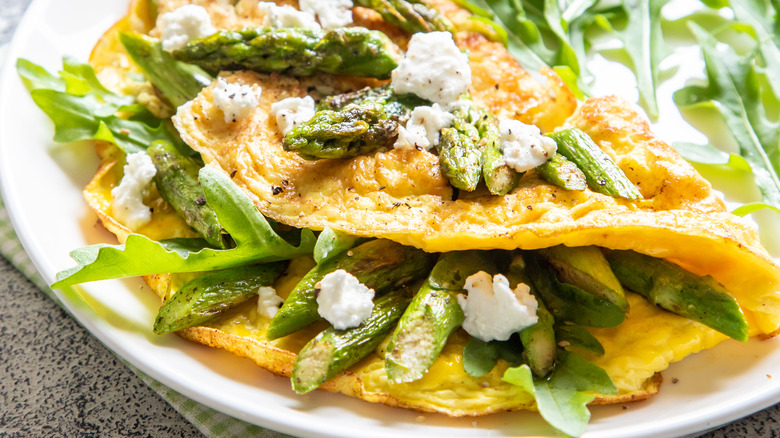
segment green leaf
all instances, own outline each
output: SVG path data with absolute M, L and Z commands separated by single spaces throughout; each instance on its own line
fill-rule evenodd
M 16 65 L 17 71 L 28 90 L 41 89 L 50 89 L 58 91 L 65 91 L 65 83 L 63 79 L 51 74 L 42 67 L 23 58 L 19 58 Z
M 590 413 L 587 406 L 596 396 L 577 391 L 569 387 L 558 387 L 553 379 L 547 381 L 535 382 L 535 396 L 540 414 L 552 426 L 568 435 L 578 437 L 584 433 L 590 418 Z
M 495 341 L 485 342 L 474 337 L 470 338 L 463 351 L 463 360 L 464 370 L 470 375 L 474 377 L 481 377 L 488 373 L 494 368 L 499 358 L 508 362 L 512 367 L 521 364 L 524 360 L 522 354 L 522 345 L 517 337 L 515 336 L 506 341 Z
M 353 247 L 364 240 L 326 227 L 318 236 L 313 252 L 313 256 L 316 263 L 319 264 Z
M 772 3 L 766 0 L 730 0 L 729 5 L 734 12 L 736 20 L 750 26 L 755 36 L 759 53 L 763 62 L 762 74 L 765 74 L 775 96 L 780 96 L 780 47 L 780 36 L 778 32 L 780 24 L 777 19 L 777 12 Z
M 555 337 L 559 344 L 562 342 L 568 343 L 568 347 L 574 347 L 602 355 L 605 353 L 604 348 L 595 336 L 594 336 L 582 326 L 571 324 L 561 324 L 555 326 Z
M 612 32 L 623 44 L 623 49 L 631 61 L 631 66 L 636 78 L 641 104 L 650 117 L 654 119 L 658 117 L 658 106 L 656 94 L 659 74 L 659 65 L 664 57 L 665 49 L 661 24 L 661 9 L 670 0 L 626 0 L 616 9 L 603 13 L 597 21 L 601 27 Z M 625 22 L 621 29 L 617 31 L 615 23 Z
M 497 363 L 499 356 L 498 350 L 489 342 L 485 342 L 471 336 L 463 351 L 463 364 L 465 372 L 473 377 L 480 377 L 486 375 L 494 368 Z
M 177 134 L 163 121 L 154 117 L 148 110 L 141 105 L 134 104 L 131 97 L 114 94 L 100 84 L 91 66 L 77 62 L 70 58 L 63 58 L 63 70 L 58 78 L 41 67 L 23 59 L 17 60 L 17 70 L 25 84 L 29 89 L 34 102 L 48 115 L 55 125 L 54 141 L 69 142 L 92 139 L 109 141 L 127 153 L 143 151 L 154 140 L 166 140 L 186 150 Z M 122 113 L 124 117 L 119 117 L 117 113 Z
M 209 248 L 204 239 L 173 239 L 157 242 L 136 234 L 129 235 L 124 245 L 94 245 L 72 251 L 71 256 L 78 265 L 57 274 L 57 280 L 51 287 L 59 288 L 84 282 L 168 272 L 192 272 L 213 270 L 249 264 L 289 259 L 310 254 L 314 247 L 315 238 L 311 230 L 301 230 L 299 245 L 294 246 L 274 232 L 273 228 L 244 193 L 226 176 L 217 170 L 208 167 L 201 169 L 200 178 L 208 203 L 214 208 L 219 221 L 236 243 L 236 248 L 224 250 Z
M 508 369 L 501 380 L 517 386 L 534 395 L 540 414 L 553 427 L 571 436 L 579 436 L 583 434 L 590 417 L 587 406 L 596 396 L 583 391 L 598 392 L 604 394 L 617 394 L 617 389 L 605 371 L 577 355 L 560 349 L 555 370 L 549 379 L 533 379 L 530 368 L 526 365 Z
M 762 194 L 764 203 L 777 208 L 780 207 L 780 179 L 777 174 L 780 166 L 778 143 L 778 132 L 779 124 L 768 119 L 760 93 L 754 61 L 754 52 L 744 56 L 738 56 L 731 47 L 726 45 L 719 46 L 718 41 L 710 34 L 694 23 L 689 23 L 689 27 L 701 46 L 707 68 L 708 87 L 689 85 L 673 94 L 675 102 L 683 111 L 705 106 L 715 108 L 720 114 L 738 145 L 740 153 L 752 170 L 754 179 Z
M 617 394 L 617 388 L 608 375 L 603 369 L 593 364 L 581 356 L 559 348 L 557 357 L 558 362 L 552 379 L 557 387 L 561 387 L 568 386 L 574 388 L 578 391 L 584 391 L 595 392 L 607 395 L 612 395 Z
M 737 216 L 745 216 L 754 212 L 765 209 L 770 209 L 780 214 L 780 209 L 777 207 L 763 203 L 749 203 L 751 204 L 746 204 L 732 211 L 731 213 Z
M 177 61 L 169 53 L 162 49 L 162 44 L 157 40 L 141 34 L 120 32 L 119 39 L 133 60 L 144 72 L 151 82 L 174 108 L 178 107 L 195 98 L 202 89 L 211 84 L 213 78 L 198 66 Z
M 550 425 L 570 436 L 579 436 L 583 434 L 590 418 L 590 413 L 587 406 L 596 396 L 581 392 L 570 386 L 561 384 L 557 382 L 554 374 L 549 380 L 534 380 L 530 369 L 526 364 L 521 366 L 507 369 L 502 380 L 519 387 L 534 396 L 536 401 L 539 412 Z

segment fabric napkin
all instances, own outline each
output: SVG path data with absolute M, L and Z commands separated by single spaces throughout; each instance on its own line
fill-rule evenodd
M 273 438 L 287 437 L 287 435 L 265 429 L 221 413 L 192 400 L 158 382 L 120 358 L 127 367 L 145 383 L 206 436 L 210 438 L 246 437 Z M 5 258 L 36 285 L 39 289 L 58 304 L 62 304 L 37 271 L 22 246 L 12 226 L 4 203 L 0 197 L 0 254 Z M 2 66 L 7 46 L 0 46 L 0 66 Z

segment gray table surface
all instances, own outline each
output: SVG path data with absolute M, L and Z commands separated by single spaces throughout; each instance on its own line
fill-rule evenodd
M 199 437 L 200 433 L 128 369 L 105 347 L 4 259 L 0 256 L 0 437 L 84 436 L 107 437 L 121 436 L 156 437 Z M 708 438 L 735 437 L 780 437 L 780 404 L 704 435 Z M 10 42 L 14 29 L 30 0 L 0 0 L 0 45 Z

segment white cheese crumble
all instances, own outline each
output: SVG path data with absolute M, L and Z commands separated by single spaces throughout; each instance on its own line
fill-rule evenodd
M 173 11 L 161 15 L 157 21 L 157 27 L 161 30 L 162 46 L 164 50 L 170 51 L 182 48 L 191 40 L 208 36 L 213 34 L 218 30 L 212 26 L 211 19 L 206 9 L 201 6 L 195 5 L 186 5 L 180 7 Z
M 352 10 L 353 4 L 352 0 L 299 0 L 299 6 L 301 10 L 316 16 L 323 29 L 330 29 L 344 27 L 353 22 Z
M 454 116 L 450 113 L 443 110 L 439 104 L 434 103 L 432 106 L 419 106 L 414 109 L 410 118 L 405 127 L 399 127 L 398 132 L 398 138 L 393 147 L 400 149 L 429 149 L 438 144 L 441 130 L 450 126 L 454 120 Z
M 278 296 L 274 288 L 266 286 L 261 286 L 258 290 L 258 297 L 257 310 L 259 314 L 267 318 L 273 318 L 279 310 L 280 305 L 282 304 L 284 300 Z
M 113 200 L 112 204 L 113 216 L 120 222 L 132 230 L 136 230 L 151 220 L 151 211 L 143 202 L 144 193 L 151 183 L 156 173 L 156 169 L 149 155 L 143 151 L 127 155 L 124 167 L 124 175 L 118 186 L 114 187 L 111 192 Z
M 249 115 L 254 108 L 258 105 L 262 90 L 259 86 L 244 85 L 236 83 L 228 83 L 225 79 L 220 77 L 217 81 L 216 85 L 213 89 L 213 100 L 216 106 L 223 112 L 225 121 L 227 123 L 235 122 Z
M 317 22 L 313 14 L 297 10 L 293 7 L 287 5 L 279 6 L 272 2 L 266 2 L 262 1 L 258 3 L 258 7 L 264 15 L 262 26 L 278 28 L 299 28 L 315 30 L 320 30 L 321 26 Z
M 297 124 L 307 121 L 313 117 L 316 113 L 315 106 L 315 102 L 312 97 L 308 95 L 302 98 L 292 97 L 276 102 L 271 105 L 271 111 L 276 121 L 277 125 L 283 136 L 290 132 Z
M 501 118 L 499 124 L 499 128 L 501 136 L 501 145 L 506 164 L 518 172 L 524 172 L 543 164 L 554 156 L 558 147 L 554 140 L 541 134 L 540 129 L 533 125 L 528 125 L 516 120 Z
M 429 33 L 416 33 L 411 37 L 405 57 L 392 73 L 392 86 L 396 93 L 403 94 L 410 93 L 439 104 L 445 109 L 449 109 L 458 103 L 460 96 L 467 92 L 472 80 L 470 67 L 468 61 L 468 56 L 460 51 L 449 32 L 431 32 Z
M 360 283 L 358 279 L 344 270 L 339 269 L 324 276 L 319 283 L 319 292 L 317 296 L 318 313 L 337 329 L 342 330 L 359 326 L 369 317 L 373 309 L 374 290 Z
M 468 292 L 467 296 L 457 295 L 458 302 L 465 315 L 465 319 L 462 326 L 471 335 L 486 342 L 493 340 L 507 340 L 514 333 L 534 324 L 538 321 L 537 310 L 538 304 L 535 298 L 529 293 L 530 287 L 520 282 L 513 291 L 506 277 L 500 274 L 496 275 L 492 279 L 488 273 L 481 271 L 466 279 L 465 287 Z

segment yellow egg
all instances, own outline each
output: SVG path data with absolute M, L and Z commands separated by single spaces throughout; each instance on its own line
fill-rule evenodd
M 632 202 L 595 193 L 568 191 L 549 185 L 529 171 L 515 190 L 499 198 L 480 191 L 452 200 L 452 189 L 441 174 L 437 155 L 424 151 L 386 150 L 352 159 L 307 161 L 282 148 L 282 138 L 270 114 L 270 104 L 289 96 L 305 96 L 313 86 L 326 85 L 337 92 L 375 85 L 377 81 L 323 75 L 304 79 L 244 72 L 224 75 L 228 81 L 262 85 L 262 103 L 245 119 L 228 124 L 212 101 L 211 88 L 205 89 L 190 105 L 180 108 L 173 120 L 183 139 L 202 155 L 207 164 L 224 172 L 251 198 L 263 214 L 285 224 L 319 230 L 328 227 L 358 236 L 381 237 L 434 252 L 473 249 L 531 249 L 560 245 L 628 249 L 671 260 L 700 275 L 710 274 L 727 287 L 738 299 L 750 324 L 751 334 L 772 334 L 780 324 L 779 272 L 751 226 L 728 213 L 707 182 L 669 146 L 653 136 L 646 121 L 625 102 L 617 97 L 591 98 L 579 104 L 563 82 L 550 71 L 543 71 L 541 82 L 522 69 L 501 45 L 471 33 L 458 33 L 456 41 L 469 55 L 474 80 L 470 92 L 475 102 L 502 116 L 539 126 L 546 133 L 562 126 L 579 128 L 588 133 L 640 189 L 645 199 Z M 479 415 L 513 409 L 534 409 L 533 396 L 500 380 L 507 365 L 503 362 L 483 378 L 472 378 L 462 368 L 462 351 L 468 335 L 457 330 L 427 375 L 414 383 L 394 384 L 387 381 L 381 348 L 322 387 L 369 401 L 456 416 Z M 656 308 L 639 296 L 628 293 L 630 311 L 624 323 L 614 329 L 592 329 L 607 353 L 588 357 L 608 372 L 620 390 L 618 396 L 597 396 L 595 404 L 643 399 L 659 391 L 660 371 L 688 355 L 714 346 L 726 337 L 702 325 Z M 269 321 L 258 315 L 254 301 L 228 312 L 206 326 L 180 331 L 183 337 L 247 357 L 275 374 L 289 376 L 296 352 L 324 326 L 317 325 L 273 342 L 264 335 Z M 93 51 L 92 60 L 101 79 L 113 90 L 140 94 L 149 88 L 131 86 L 127 73 L 133 70 L 115 36 L 122 29 L 157 35 L 143 1 L 135 1 L 127 17 L 110 30 Z M 120 181 L 122 157 L 113 147 L 98 145 L 104 162 L 84 194 L 107 228 L 124 240 L 129 231 L 111 217 L 111 189 Z M 232 2 L 202 0 L 217 27 L 234 28 L 257 23 L 256 0 Z M 157 238 L 194 235 L 184 222 L 152 194 L 149 201 L 156 204 L 152 222 L 138 232 Z M 407 37 L 367 11 L 355 10 L 356 23 L 385 31 L 403 48 Z M 163 274 L 145 277 L 160 298 L 166 299 L 187 278 Z M 284 295 L 312 265 L 311 259 L 299 259 L 275 285 Z M 430 2 L 456 23 L 469 13 L 447 0 Z M 159 0 L 160 14 L 188 1 Z

